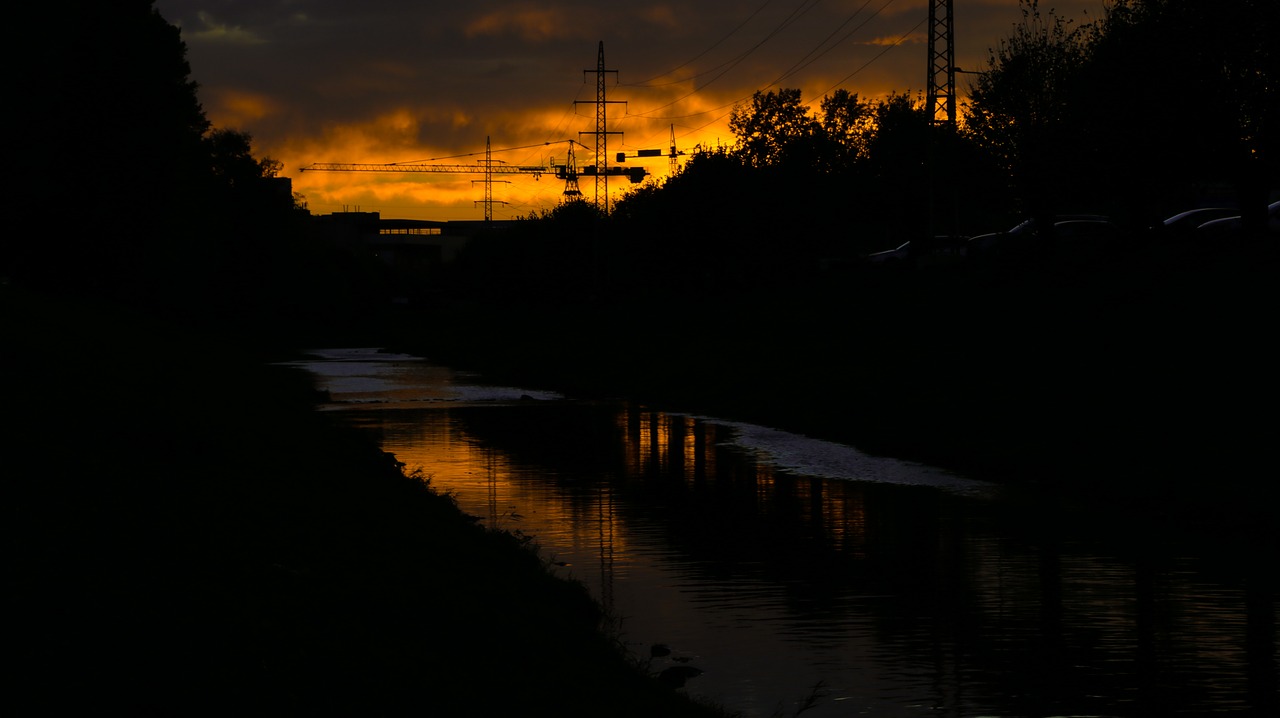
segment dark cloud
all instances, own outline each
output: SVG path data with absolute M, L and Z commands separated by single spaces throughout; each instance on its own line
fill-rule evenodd
M 682 146 L 730 140 L 725 124 L 729 109 L 759 89 L 799 86 L 810 101 L 839 86 L 873 97 L 892 91 L 920 92 L 925 84 L 927 0 L 785 0 L 616 3 L 572 0 L 544 2 L 482 0 L 456 3 L 409 3 L 393 0 L 157 0 L 159 13 L 181 28 L 201 97 L 212 122 L 250 131 L 258 151 L 284 161 L 288 175 L 312 161 L 384 162 L 459 156 L 483 150 L 486 136 L 500 149 L 573 139 L 594 128 L 594 107 L 574 103 L 594 100 L 598 43 L 604 42 L 609 98 L 627 103 L 609 107 L 610 129 L 625 132 L 610 148 L 666 147 L 673 128 Z M 977 69 L 1020 16 L 1017 0 L 956 3 L 957 64 Z M 327 189 L 336 179 L 311 173 L 297 180 L 317 211 L 341 210 L 343 192 Z M 472 204 L 456 198 L 414 215 L 475 216 Z M 509 212 L 521 214 L 556 201 L 555 188 L 544 186 Z M 1056 4 L 1065 17 L 1101 11 L 1103 0 L 1073 0 Z M 386 213 L 407 215 L 414 202 L 401 192 L 394 201 L 366 192 L 362 206 L 381 201 L 396 207 Z M 521 164 L 544 161 L 550 149 L 502 158 Z

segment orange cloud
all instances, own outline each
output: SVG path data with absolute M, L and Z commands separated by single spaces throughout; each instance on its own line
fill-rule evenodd
M 488 35 L 515 34 L 527 41 L 542 42 L 565 37 L 566 19 L 563 12 L 557 9 L 550 9 L 528 7 L 516 9 L 509 8 L 491 12 L 469 23 L 465 29 L 465 36 L 470 37 Z
M 244 128 L 278 111 L 278 105 L 265 95 L 233 89 L 226 89 L 215 93 L 212 103 L 206 103 L 206 115 L 215 126 L 229 128 Z
M 674 9 L 668 5 L 657 5 L 645 9 L 641 11 L 641 15 L 644 19 L 653 24 L 664 28 L 673 29 L 680 27 Z
M 204 41 L 243 45 L 253 45 L 260 44 L 264 41 L 251 31 L 242 27 L 229 25 L 219 22 L 209 13 L 205 11 L 200 11 L 197 16 L 201 24 L 201 29 L 184 29 L 184 38 L 197 41 Z

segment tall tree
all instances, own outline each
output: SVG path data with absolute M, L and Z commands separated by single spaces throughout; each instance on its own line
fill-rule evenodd
M 15 7 L 13 23 L 27 36 L 21 72 L 15 74 L 19 108 L 8 114 L 15 153 L 24 209 L 52 221 L 58 230 L 52 237 L 26 238 L 5 248 L 6 271 L 47 285 L 83 289 L 123 287 L 152 262 L 157 243 L 163 241 L 187 213 L 179 206 L 192 196 L 192 185 L 202 166 L 203 136 L 210 126 L 199 103 L 179 30 L 164 20 L 147 0 L 105 3 L 73 0 L 54 11 L 43 5 L 25 2 Z
M 777 91 L 755 92 L 748 106 L 737 106 L 731 111 L 729 127 L 738 141 L 737 152 L 750 167 L 776 166 L 802 152 L 807 152 L 820 126 L 809 114 L 809 107 L 802 103 L 799 89 L 785 88 Z
M 875 103 L 871 110 L 872 121 L 864 135 L 866 150 L 865 171 L 870 182 L 868 204 L 888 242 L 895 243 L 927 233 L 930 223 L 930 173 L 932 164 L 931 145 L 934 139 L 929 116 L 920 97 L 901 93 L 895 93 Z
M 825 167 L 836 171 L 849 168 L 866 154 L 866 141 L 873 122 L 874 107 L 870 102 L 860 99 L 858 95 L 841 87 L 820 101 L 820 128 L 825 141 L 820 159 Z
M 1267 0 L 1118 0 L 1110 7 L 1091 42 L 1081 88 L 1078 124 L 1086 131 L 1098 161 L 1110 166 L 1100 179 L 1114 193 L 1152 213 L 1169 212 L 1195 202 L 1209 201 L 1204 195 L 1214 185 L 1232 188 L 1259 223 L 1268 189 L 1280 189 L 1277 183 L 1277 124 L 1280 120 L 1280 56 L 1274 39 L 1280 32 L 1280 4 Z
M 1088 170 L 1078 162 L 1078 143 L 1067 112 L 1086 56 L 1087 28 L 1076 27 L 1050 10 L 1042 14 L 1036 0 L 1021 0 L 1022 19 L 1010 36 L 992 50 L 987 70 L 980 75 L 967 108 L 965 125 L 978 142 L 993 149 L 1002 160 L 1027 214 L 1047 214 L 1055 209 L 1054 205 L 1073 192 L 1079 176 Z

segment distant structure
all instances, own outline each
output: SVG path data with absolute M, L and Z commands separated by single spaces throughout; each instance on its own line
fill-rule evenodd
M 569 151 L 569 159 L 566 165 L 536 165 L 530 166 L 512 165 L 493 159 L 490 138 L 486 136 L 484 159 L 474 165 L 458 164 L 432 164 L 417 162 L 376 164 L 372 163 L 316 163 L 302 167 L 299 171 L 355 172 L 442 173 L 458 174 L 465 173 L 483 175 L 484 199 L 475 202 L 483 205 L 485 222 L 493 222 L 492 209 L 493 203 L 506 204 L 503 200 L 493 200 L 492 183 L 507 180 L 495 180 L 494 175 L 531 175 L 536 179 L 545 173 L 553 173 L 555 177 L 566 180 L 565 196 L 581 195 L 577 190 L 577 170 L 574 163 L 571 140 Z
M 953 23 L 953 0 L 930 0 L 929 12 L 928 73 L 926 103 L 928 115 L 933 123 L 955 125 L 957 109 L 955 78 Z
M 380 212 L 354 211 L 345 210 L 339 213 L 312 215 L 312 231 L 315 236 L 341 248 L 363 250 L 387 265 L 402 272 L 425 273 L 438 271 L 440 267 L 453 261 L 473 238 L 481 234 L 504 230 L 512 225 L 513 220 L 460 220 L 446 221 L 399 219 L 383 219 Z

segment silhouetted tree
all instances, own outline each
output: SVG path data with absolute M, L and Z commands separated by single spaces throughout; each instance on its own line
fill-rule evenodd
M 1261 225 L 1268 192 L 1278 188 L 1276 119 L 1280 114 L 1280 64 L 1274 39 L 1280 31 L 1280 5 L 1268 0 L 1116 0 L 1099 20 L 1078 27 L 1050 12 L 1042 15 L 1036 0 L 1023 0 L 1023 21 L 992 54 L 987 71 L 981 74 L 965 119 L 968 132 L 1002 159 L 1026 212 L 1045 214 L 1075 204 L 1101 208 L 1143 224 L 1210 199 L 1225 201 L 1223 188 L 1234 192 L 1254 227 Z
M 800 89 L 784 89 L 774 92 L 755 91 L 749 106 L 737 106 L 731 111 L 729 127 L 737 139 L 735 151 L 750 167 L 767 167 L 781 164 L 799 152 L 807 152 L 821 127 L 809 113 L 809 107 L 801 103 Z
M 1020 0 L 1023 17 L 1011 36 L 994 48 L 988 62 L 988 69 L 980 75 L 967 106 L 965 125 L 978 142 L 990 148 L 1002 161 L 1027 215 L 1049 215 L 1074 189 L 1078 179 L 1089 171 L 1079 164 L 1080 148 L 1075 129 L 1070 124 L 1069 106 L 1087 53 L 1087 33 L 1051 11 L 1041 14 L 1037 0 Z
M 1107 168 L 1095 178 L 1123 205 L 1150 220 L 1206 200 L 1205 194 L 1214 183 L 1239 192 L 1242 206 L 1252 206 L 1254 220 L 1259 222 L 1268 189 L 1277 189 L 1277 123 L 1280 119 L 1280 58 L 1275 39 L 1280 31 L 1280 4 L 1266 0 L 1118 0 L 1110 6 L 1091 39 L 1079 89 L 1075 121 L 1093 149 L 1096 164 Z
M 851 169 L 854 162 L 866 155 L 866 143 L 871 134 L 874 108 L 872 104 L 859 98 L 858 94 L 841 88 L 826 96 L 820 101 L 820 125 L 826 142 L 823 147 L 824 155 L 821 159 L 823 166 L 835 171 Z
M 711 291 L 739 258 L 730 245 L 748 230 L 750 212 L 743 211 L 760 195 L 760 188 L 740 159 L 723 148 L 707 149 L 698 147 L 677 173 L 658 184 L 645 184 L 631 191 L 617 203 L 610 218 L 610 239 L 622 244 L 626 265 L 630 270 L 624 276 L 631 285 L 659 291 L 667 289 L 690 292 Z
M 867 206 L 874 209 L 872 219 L 875 234 L 883 236 L 882 242 L 892 244 L 928 233 L 929 223 L 930 162 L 930 144 L 934 139 L 929 117 L 920 98 L 894 92 L 888 98 L 876 102 L 871 109 L 871 122 L 865 131 L 863 142 L 866 148 L 865 187 Z
M 198 320 L 236 329 L 256 321 L 263 327 L 300 314 L 317 316 L 313 306 L 351 306 L 357 302 L 338 298 L 356 287 L 367 287 L 365 271 L 326 248 L 305 240 L 305 216 L 287 182 L 278 178 L 280 162 L 253 154 L 250 134 L 236 130 L 212 129 L 198 100 L 180 31 L 157 13 L 151 0 L 104 3 L 71 0 L 56 13 L 28 3 L 15 8 L 15 24 L 31 37 L 25 71 L 14 76 L 22 112 L 7 114 L 14 150 L 13 170 L 22 179 L 17 193 L 23 210 L 43 219 L 40 231 L 6 234 L 0 258 L 0 274 L 14 282 L 43 291 L 108 299 L 188 322 Z
M 54 9 L 27 2 L 14 7 L 9 23 L 24 35 L 22 67 L 14 76 L 18 111 L 9 114 L 11 144 L 15 174 L 22 179 L 19 198 L 24 211 L 53 220 L 55 229 L 36 236 L 10 237 L 6 243 L 4 271 L 22 279 L 68 290 L 93 291 L 121 290 L 152 265 L 157 243 L 169 240 L 186 215 L 185 207 L 201 164 L 202 136 L 210 126 L 197 99 L 179 30 L 165 21 L 146 0 L 107 3 L 73 0 Z

